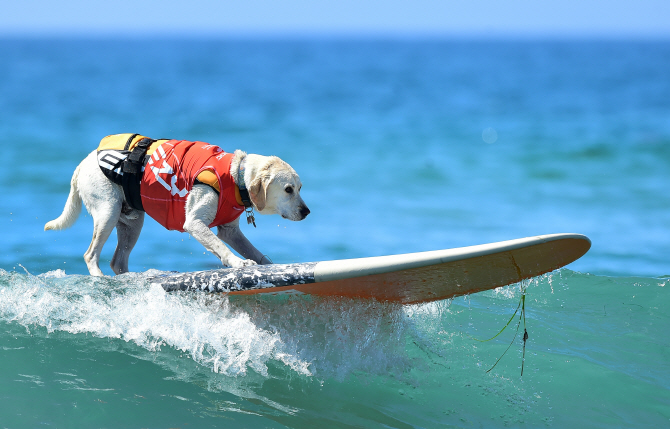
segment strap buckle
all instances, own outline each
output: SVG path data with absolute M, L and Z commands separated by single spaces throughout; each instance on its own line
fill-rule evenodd
M 124 173 L 137 174 L 139 173 L 145 156 L 148 149 L 155 140 L 148 138 L 142 138 L 136 145 L 128 156 L 126 160 L 124 161 L 122 170 Z

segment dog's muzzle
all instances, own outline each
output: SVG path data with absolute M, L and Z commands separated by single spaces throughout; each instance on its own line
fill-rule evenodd
M 301 220 L 307 217 L 308 214 L 310 214 L 310 211 L 308 207 L 303 205 L 304 206 L 301 206 L 299 211 L 301 218 Z

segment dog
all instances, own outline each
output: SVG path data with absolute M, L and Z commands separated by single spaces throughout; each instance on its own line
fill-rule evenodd
M 250 243 L 239 228 L 239 219 L 246 211 L 248 223 L 254 222 L 253 209 L 262 214 L 276 214 L 293 221 L 303 220 L 310 212 L 300 195 L 302 184 L 298 175 L 291 166 L 276 156 L 264 156 L 246 153 L 240 150 L 228 154 L 217 146 L 205 143 L 180 140 L 155 140 L 136 134 L 120 134 L 105 137 L 97 149 L 90 153 L 73 172 L 70 191 L 62 214 L 45 225 L 45 230 L 61 230 L 72 226 L 80 214 L 82 202 L 93 218 L 94 228 L 92 241 L 84 256 L 90 275 L 104 276 L 99 266 L 100 253 L 113 228 L 117 229 L 118 243 L 110 265 L 116 275 L 127 272 L 129 256 L 139 237 L 144 221 L 145 212 L 167 228 L 187 232 L 225 265 L 235 268 L 260 264 L 272 264 L 271 260 Z M 244 259 L 233 254 L 226 244 L 239 253 Z

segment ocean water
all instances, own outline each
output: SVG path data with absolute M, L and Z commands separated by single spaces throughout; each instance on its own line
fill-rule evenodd
M 0 191 L 0 428 L 104 428 L 517 427 L 668 427 L 670 420 L 670 42 L 581 41 L 156 40 L 0 39 Z M 466 246 L 547 233 L 574 232 L 589 235 L 594 245 L 584 257 L 565 268 L 519 284 L 451 300 L 408 306 L 364 300 L 293 297 L 235 297 L 164 292 L 145 281 L 155 271 L 192 271 L 219 267 L 217 260 L 186 234 L 168 232 L 149 219 L 131 256 L 129 275 L 90 278 L 82 257 L 91 239 L 92 219 L 85 212 L 71 230 L 43 232 L 43 224 L 61 214 L 75 167 L 105 135 L 124 132 L 211 142 L 225 149 L 280 156 L 295 168 L 304 183 L 302 194 L 312 213 L 301 223 L 257 215 L 258 228 L 242 226 L 252 243 L 278 263 L 372 256 Z M 116 239 L 113 234 L 103 251 L 101 267 L 107 275 Z M 527 342 L 522 346 L 523 321 L 516 312 L 524 289 Z

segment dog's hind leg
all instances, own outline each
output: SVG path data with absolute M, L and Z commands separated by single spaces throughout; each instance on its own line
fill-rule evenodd
M 92 152 L 81 164 L 78 179 L 78 188 L 83 202 L 93 219 L 93 237 L 90 245 L 84 256 L 90 274 L 96 276 L 102 276 L 103 274 L 99 267 L 99 258 L 104 244 L 119 221 L 123 200 L 123 189 L 119 186 L 114 184 L 106 178 L 98 166 L 95 152 Z
M 103 272 L 100 270 L 99 265 L 100 254 L 105 243 L 118 222 L 120 213 L 120 205 L 115 205 L 111 204 L 106 207 L 100 207 L 102 213 L 91 213 L 94 221 L 93 235 L 91 243 L 88 249 L 84 254 L 84 258 L 90 274 L 94 276 L 104 276 Z
M 144 213 L 138 210 L 134 210 L 129 215 L 122 211 L 122 213 L 116 226 L 118 242 L 115 252 L 110 265 L 115 274 L 119 274 L 128 272 L 128 264 L 129 256 L 139 237 L 144 221 Z

